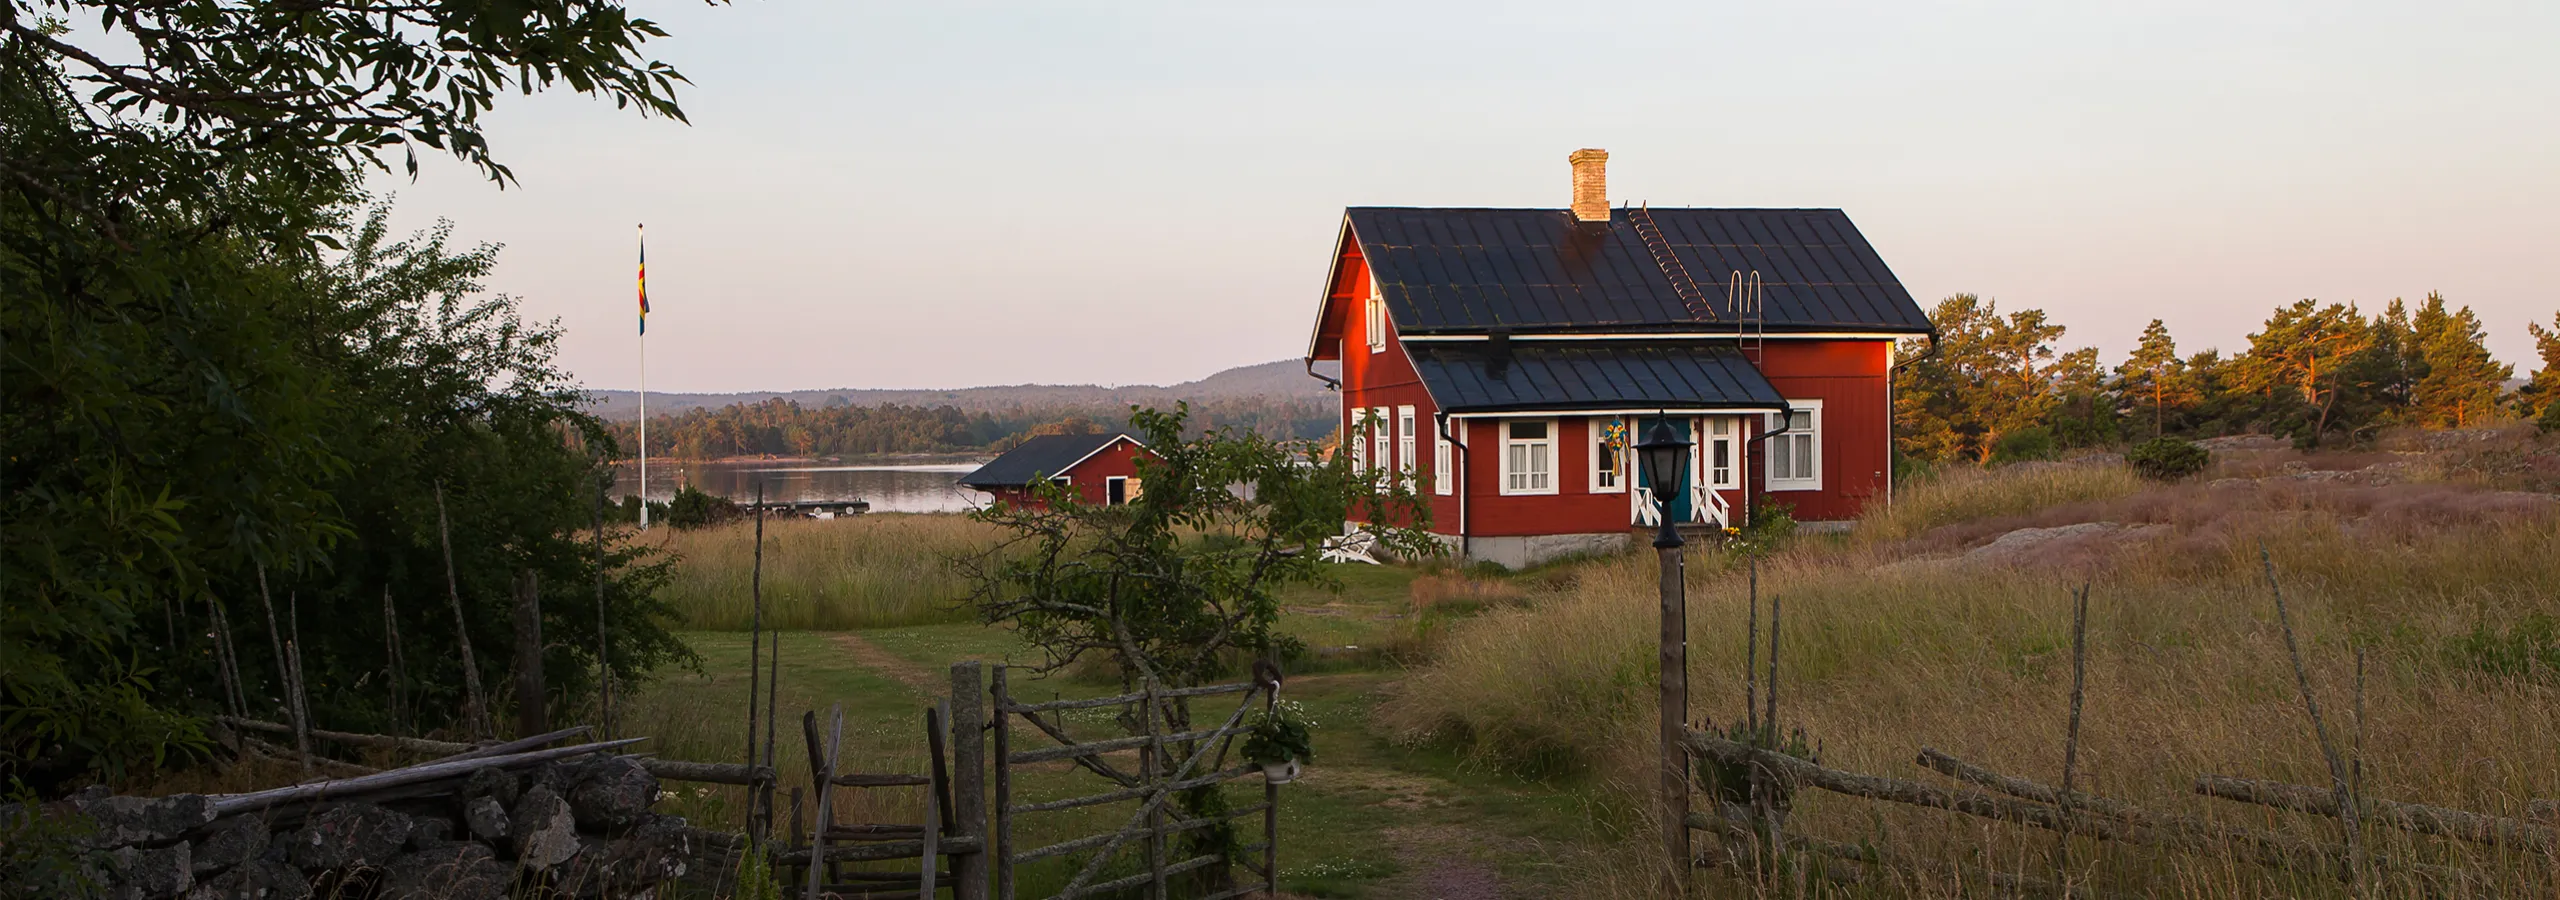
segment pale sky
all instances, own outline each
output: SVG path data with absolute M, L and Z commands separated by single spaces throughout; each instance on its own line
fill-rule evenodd
M 1303 352 L 1343 206 L 1565 206 L 1570 150 L 1609 149 L 1612 198 L 1672 206 L 1842 207 L 1924 306 L 1957 291 L 2044 309 L 2115 363 L 2151 317 L 2164 318 L 2184 349 L 2238 349 L 2272 307 L 2304 296 L 2378 306 L 2436 289 L 2482 313 L 2499 359 L 2532 368 L 2526 325 L 2560 311 L 2560 3 L 1666 3 L 879 3 L 743 0 L 733 6 L 635 2 L 672 33 L 649 50 L 687 73 L 689 127 L 564 94 L 502 101 L 489 134 L 523 184 L 501 192 L 453 162 L 429 161 L 420 180 L 382 178 L 407 227 L 452 218 L 462 239 L 506 244 L 492 286 L 566 327 L 561 361 L 591 388 L 639 385 L 632 296 L 633 224 L 648 223 L 652 292 L 647 386 L 672 391 L 949 387 L 997 383 L 1166 383 Z

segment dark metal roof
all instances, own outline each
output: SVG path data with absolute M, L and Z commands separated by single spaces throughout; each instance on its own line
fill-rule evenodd
M 1761 273 L 1766 330 L 1927 333 L 1927 316 L 1843 212 L 1835 209 L 1742 209 L 1654 208 L 1647 211 L 1688 276 L 1707 297 L 1716 317 L 1702 320 L 1685 305 L 1631 223 L 1629 210 L 1614 210 L 1608 223 L 1577 224 L 1564 209 L 1529 209 L 1354 207 L 1346 211 L 1354 238 L 1385 291 L 1396 326 L 1405 334 L 1476 332 L 1503 325 L 1522 331 L 1692 331 L 1729 329 L 1738 317 L 1726 308 L 1728 279 L 1736 271 Z
M 1508 341 L 1506 347 L 1491 341 L 1416 342 L 1405 345 L 1435 402 L 1451 413 L 1546 410 L 1713 409 L 1784 409 L 1784 398 L 1731 342 L 1611 341 Z
M 1014 487 L 1029 485 L 1037 479 L 1062 474 L 1070 467 L 1119 439 L 1136 440 L 1123 431 L 1104 434 L 1068 434 L 1035 436 L 958 480 L 959 484 L 973 488 Z

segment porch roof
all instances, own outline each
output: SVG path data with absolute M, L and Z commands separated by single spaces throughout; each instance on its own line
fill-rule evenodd
M 1441 410 L 1453 414 L 1551 411 L 1730 410 L 1777 410 L 1787 408 L 1783 397 L 1731 342 L 1603 342 L 1473 341 L 1406 344 L 1418 373 Z

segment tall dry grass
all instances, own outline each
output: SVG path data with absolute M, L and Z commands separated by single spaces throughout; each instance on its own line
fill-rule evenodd
M 2076 502 L 2126 496 L 2141 490 L 2144 483 L 2126 466 L 2116 462 L 2036 462 L 1989 468 L 1953 464 L 1910 479 L 1897 486 L 1890 503 L 1871 508 L 1858 522 L 1854 533 L 1865 539 L 1895 540 L 1915 536 L 1945 524 L 2021 513 Z
M 2096 792 L 2155 808 L 2279 826 L 2334 843 L 2335 826 L 2191 795 L 2194 777 L 2214 772 L 2324 785 L 2328 776 L 2297 695 L 2257 552 L 2270 552 L 2333 734 L 2353 735 L 2353 646 L 2367 651 L 2363 760 L 2367 795 L 2523 816 L 2528 797 L 2560 797 L 2560 671 L 2498 665 L 2480 647 L 2513 646 L 2534 616 L 2560 616 L 2560 514 L 2551 500 L 2457 485 L 2171 487 L 2128 491 L 2049 468 L 2024 474 L 2007 498 L 2000 477 L 1920 488 L 1943 493 L 1900 512 L 1940 523 L 1934 530 L 1901 524 L 1909 539 L 1806 543 L 1762 561 L 1762 597 L 1785 600 L 1780 721 L 1805 730 L 1832 767 L 1930 781 L 1912 761 L 1921 746 L 2050 784 L 2061 770 L 2070 670 L 2070 588 L 2093 583 L 2080 781 Z M 1459 627 L 1378 714 L 1402 740 L 1453 745 L 1484 764 L 1525 772 L 1580 774 L 1627 789 L 1621 814 L 1638 817 L 1654 760 L 1655 570 L 1646 557 L 1597 563 L 1573 590 L 1524 609 L 1495 610 Z M 2054 837 L 1932 811 L 1832 796 L 1801 798 L 1790 828 L 1842 841 L 1870 840 L 1921 857 L 2039 872 Z M 2073 853 L 2105 893 L 2223 896 L 2338 896 L 2336 882 L 2274 875 L 2231 858 L 2178 856 L 2090 844 Z M 1690 679 L 1695 717 L 1721 724 L 1740 717 L 1744 693 L 1744 584 L 1729 559 L 1707 553 L 1692 561 Z M 1995 567 L 1953 558 L 2007 529 L 2070 519 L 2162 525 Z M 2395 852 L 2476 867 L 2492 894 L 2531 882 L 2533 861 L 2382 836 L 2373 839 Z M 1944 886 L 1906 885 L 1877 895 L 1958 895 Z M 2080 499 L 2039 510 L 2054 495 Z
M 834 630 L 953 621 L 967 616 L 954 605 L 968 592 L 966 584 L 945 562 L 952 557 L 980 550 L 998 540 L 998 530 L 955 515 L 873 514 L 834 520 L 777 519 L 766 522 L 763 565 L 764 619 L 767 628 Z M 677 610 L 688 630 L 742 630 L 750 628 L 755 566 L 755 523 L 750 521 L 690 531 L 668 531 L 665 546 L 681 555 L 676 575 L 662 596 Z

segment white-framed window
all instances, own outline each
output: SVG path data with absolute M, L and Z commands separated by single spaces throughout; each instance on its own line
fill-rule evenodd
M 1124 505 L 1134 499 L 1131 479 L 1126 476 L 1106 476 L 1104 503 L 1111 506 Z
M 1371 353 L 1383 352 L 1386 342 L 1387 318 L 1381 285 L 1373 279 L 1370 294 L 1366 303 L 1366 339 Z
M 1354 408 L 1349 411 L 1348 427 L 1344 436 L 1344 442 L 1351 455 L 1351 468 L 1354 474 L 1362 474 L 1369 471 L 1368 410 L 1364 408 Z
M 1769 438 L 1767 484 L 1768 490 L 1821 490 L 1821 422 L 1822 400 L 1787 400 L 1792 411 L 1783 423 L 1774 415 L 1769 416 L 1769 426 L 1774 432 L 1784 425 L 1784 432 Z
M 1455 473 L 1453 468 L 1454 456 L 1454 444 L 1444 436 L 1435 434 L 1435 453 L 1433 471 L 1434 494 L 1446 496 L 1454 494 Z
M 1554 494 L 1558 492 L 1555 475 L 1555 421 L 1540 419 L 1507 420 L 1503 423 L 1502 494 Z
M 1398 465 L 1397 470 L 1407 489 L 1418 489 L 1417 479 L 1420 462 L 1416 454 L 1416 411 L 1414 406 L 1397 406 L 1397 437 Z
M 1592 440 L 1591 467 L 1589 489 L 1591 493 L 1621 493 L 1625 491 L 1627 473 L 1626 468 L 1629 430 L 1623 418 L 1595 418 L 1588 420 Z
M 1387 407 L 1376 407 L 1371 410 L 1371 459 L 1376 463 L 1373 471 L 1387 473 L 1391 477 L 1397 466 L 1392 455 L 1392 425 Z
M 1050 479 L 1051 482 L 1061 487 L 1070 487 L 1074 484 L 1071 476 L 1060 475 Z
M 1707 418 L 1706 439 L 1701 447 L 1702 467 L 1708 476 L 1707 482 L 1713 489 L 1738 489 L 1740 471 L 1738 451 L 1740 436 L 1736 418 L 1728 416 L 1716 416 Z

